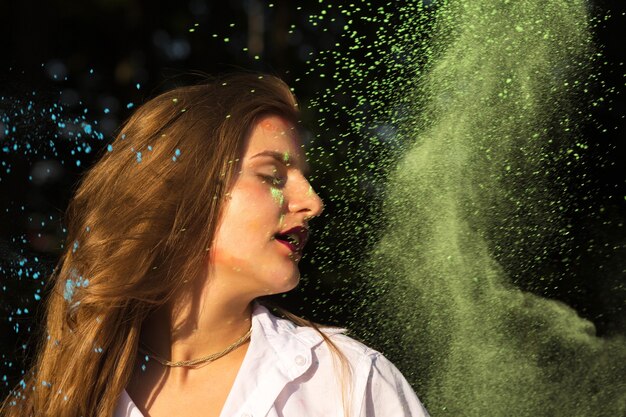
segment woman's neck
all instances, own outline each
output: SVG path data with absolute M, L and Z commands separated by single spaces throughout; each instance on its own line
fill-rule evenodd
M 172 361 L 178 361 L 194 359 L 222 351 L 236 341 L 250 329 L 251 323 L 252 301 L 245 299 L 228 297 L 213 289 L 209 291 L 203 291 L 183 298 L 177 297 L 178 304 L 167 304 L 153 312 L 143 323 L 141 335 L 141 342 L 145 348 L 162 358 Z

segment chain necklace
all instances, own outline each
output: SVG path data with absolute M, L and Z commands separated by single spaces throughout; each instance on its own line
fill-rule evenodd
M 164 366 L 173 367 L 195 367 L 198 365 L 214 361 L 228 354 L 249 340 L 253 329 L 251 327 L 246 334 L 222 351 L 196 359 L 173 362 L 162 358 L 155 354 L 149 349 L 146 347 L 139 346 L 138 350 L 142 353 L 155 360 Z

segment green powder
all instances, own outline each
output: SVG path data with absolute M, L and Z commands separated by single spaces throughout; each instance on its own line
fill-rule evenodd
M 596 338 L 594 326 L 564 304 L 522 291 L 513 285 L 514 280 L 549 260 L 551 247 L 568 240 L 562 214 L 572 198 L 567 194 L 568 167 L 583 156 L 584 141 L 576 136 L 576 100 L 589 79 L 592 52 L 586 3 L 578 0 L 469 0 L 444 3 L 437 10 L 429 62 L 423 70 L 405 71 L 416 75 L 414 79 L 388 83 L 404 82 L 415 87 L 404 91 L 398 102 L 410 106 L 393 118 L 407 148 L 390 179 L 383 211 L 387 226 L 361 273 L 370 280 L 371 289 L 363 314 L 374 337 L 384 341 L 385 352 L 404 370 L 433 416 L 626 416 L 626 340 L 622 337 Z
M 270 192 L 275 202 L 276 202 L 281 208 L 284 202 L 284 196 L 283 191 L 273 186 L 270 188 Z

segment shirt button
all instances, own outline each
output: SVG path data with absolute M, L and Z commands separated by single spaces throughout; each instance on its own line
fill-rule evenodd
M 252 417 L 252 415 L 253 414 L 245 413 L 240 416 L 242 417 Z
M 305 365 L 306 361 L 306 359 L 305 357 L 301 355 L 297 355 L 295 358 L 295 362 L 298 366 L 302 366 Z

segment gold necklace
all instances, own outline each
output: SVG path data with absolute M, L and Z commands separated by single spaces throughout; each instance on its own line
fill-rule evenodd
M 198 365 L 214 361 L 228 354 L 249 340 L 253 329 L 251 327 L 246 334 L 245 334 L 239 339 L 220 352 L 212 354 L 196 359 L 173 362 L 162 358 L 155 354 L 149 349 L 146 347 L 139 346 L 138 350 L 163 365 L 170 367 L 194 367 Z

